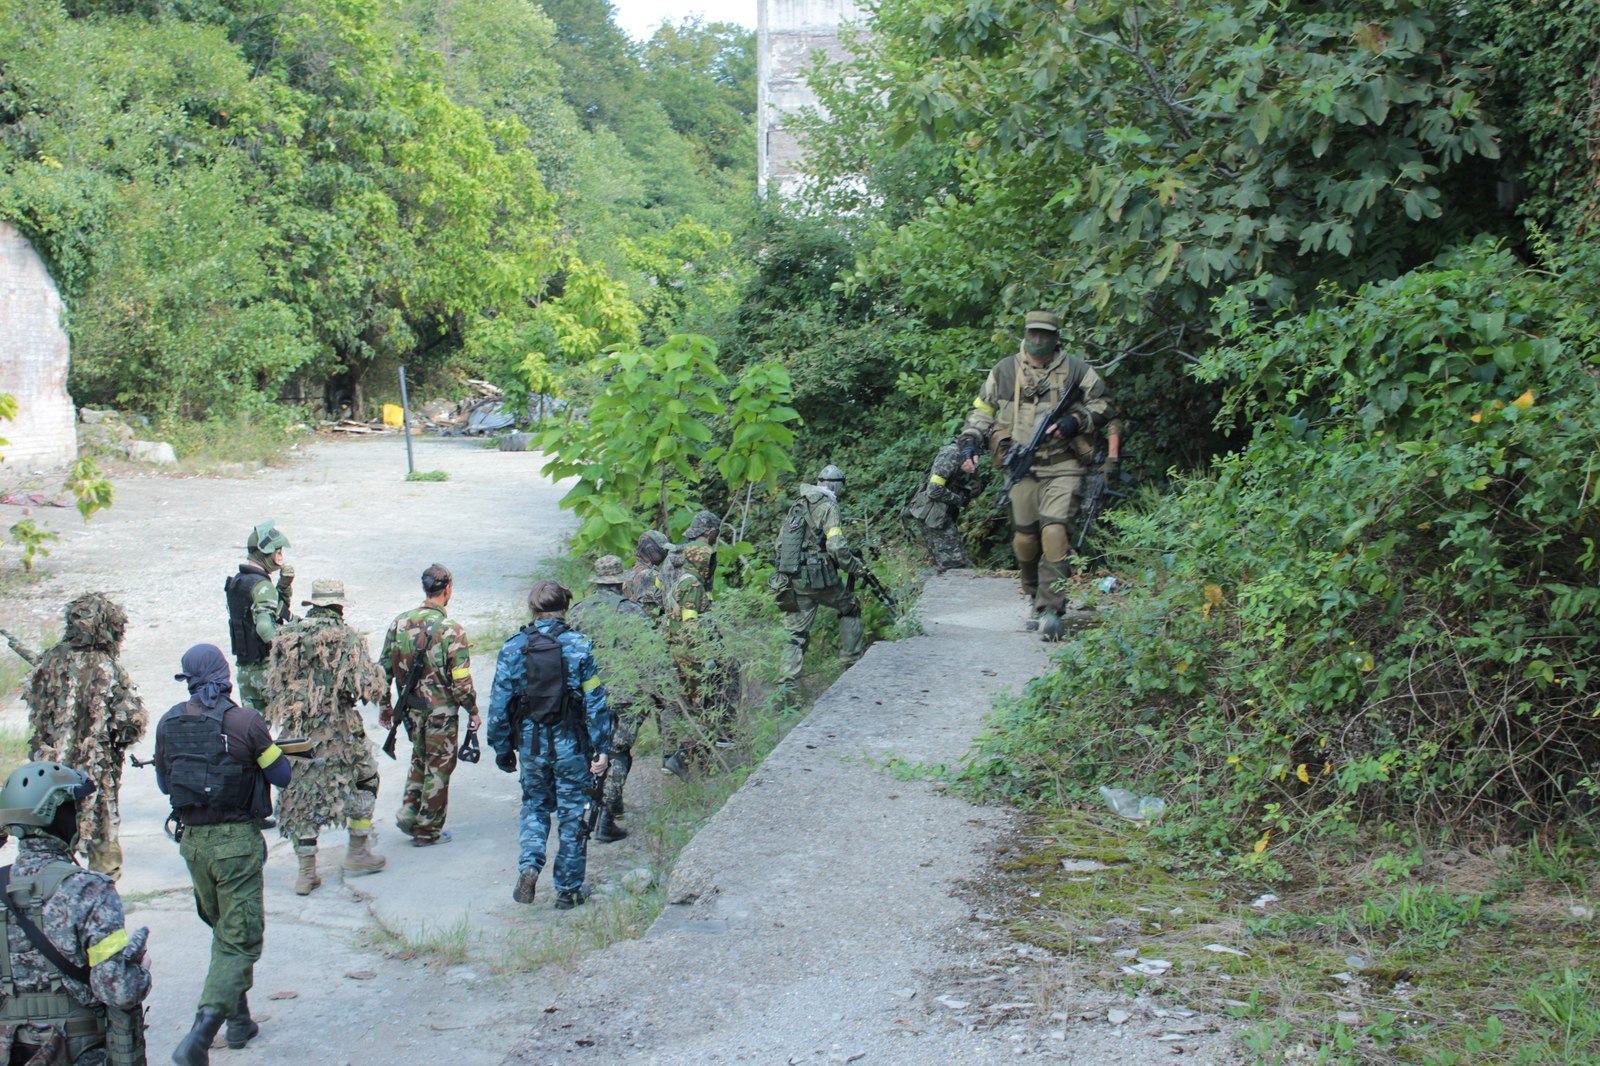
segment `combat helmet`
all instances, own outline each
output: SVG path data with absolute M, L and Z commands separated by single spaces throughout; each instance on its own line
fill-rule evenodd
M 247 539 L 247 551 L 256 563 L 271 564 L 272 558 L 277 551 L 291 547 L 287 537 L 277 529 L 272 519 L 268 519 L 253 527 Z M 267 569 L 273 568 L 268 564 Z
M 102 593 L 87 593 L 72 600 L 66 608 L 64 640 L 73 647 L 115 649 L 121 642 L 127 626 L 127 614 L 121 606 Z
M 54 761 L 33 761 L 13 772 L 0 790 L 0 826 L 22 835 L 31 835 L 41 830 L 75 845 L 77 834 L 77 804 L 95 792 L 97 786 L 82 772 Z M 64 814 L 62 808 L 70 805 L 70 810 Z
M 837 466 L 830 463 L 822 468 L 817 477 L 817 482 L 821 487 L 829 489 L 836 497 L 842 493 L 846 481 L 845 473 Z

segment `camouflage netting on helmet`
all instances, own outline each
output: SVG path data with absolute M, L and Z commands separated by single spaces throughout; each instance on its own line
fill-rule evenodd
M 115 652 L 119 647 L 127 626 L 127 616 L 122 607 L 105 595 L 98 593 L 89 593 L 76 598 L 67 606 L 64 639 L 67 643 L 80 648 L 98 648 Z
M 368 656 L 364 638 L 329 609 L 316 608 L 304 619 L 281 629 L 274 643 L 265 682 L 267 698 L 266 716 L 280 736 L 307 737 L 317 745 L 310 764 L 296 763 L 292 784 L 280 792 L 277 814 L 282 835 L 290 840 L 315 837 L 320 828 L 341 823 L 347 818 L 361 766 L 370 758 L 370 747 L 356 703 L 381 699 L 385 686 L 384 674 Z

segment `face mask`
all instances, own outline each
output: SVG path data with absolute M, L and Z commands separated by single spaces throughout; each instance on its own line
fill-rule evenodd
M 1045 359 L 1054 353 L 1057 342 L 1055 337 L 1047 335 L 1043 336 L 1030 336 L 1025 337 L 1023 344 L 1024 351 L 1030 356 L 1037 359 Z

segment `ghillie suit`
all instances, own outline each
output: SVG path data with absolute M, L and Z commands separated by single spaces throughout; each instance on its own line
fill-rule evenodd
M 282 628 L 274 642 L 265 681 L 267 719 L 281 736 L 308 737 L 314 744 L 315 756 L 306 767 L 297 767 L 292 783 L 279 793 L 278 816 L 281 834 L 293 842 L 302 867 L 298 891 L 308 892 L 321 882 L 315 872 L 315 852 L 319 830 L 346 821 L 352 842 L 344 864 L 348 873 L 369 873 L 381 868 L 382 860 L 365 861 L 378 785 L 377 764 L 356 704 L 361 701 L 376 702 L 384 696 L 386 678 L 369 656 L 363 636 L 345 624 L 338 609 L 317 605 L 301 620 Z
M 118 795 L 126 750 L 141 739 L 148 725 L 148 715 L 135 686 L 117 659 L 127 623 L 126 612 L 102 593 L 90 593 L 74 599 L 66 608 L 64 639 L 44 653 L 26 683 L 22 697 L 30 706 L 31 756 L 34 760 L 56 762 L 82 769 L 97 786 L 94 795 L 80 805 L 79 849 L 87 855 L 89 869 L 119 878 L 122 864 Z

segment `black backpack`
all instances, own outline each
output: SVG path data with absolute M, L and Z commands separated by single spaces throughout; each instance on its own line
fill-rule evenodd
M 567 685 L 565 662 L 558 636 L 566 627 L 555 626 L 547 633 L 530 626 L 524 630 L 526 637 L 524 653 L 525 684 L 519 696 L 518 718 L 542 727 L 556 726 L 569 717 L 570 690 Z

